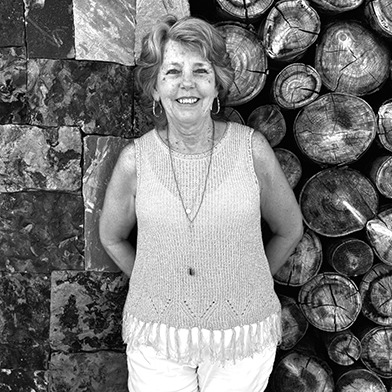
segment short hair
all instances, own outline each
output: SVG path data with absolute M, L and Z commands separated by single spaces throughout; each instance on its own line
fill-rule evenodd
M 170 40 L 175 41 L 183 45 L 188 50 L 195 51 L 200 54 L 211 63 L 215 73 L 216 85 L 218 92 L 218 97 L 222 106 L 224 105 L 227 96 L 234 79 L 234 71 L 232 68 L 230 58 L 226 50 L 226 43 L 224 38 L 216 28 L 202 19 L 194 17 L 185 17 L 178 20 L 176 16 L 170 15 L 166 15 L 163 19 L 159 21 L 143 39 L 141 53 L 136 65 L 135 74 L 135 79 L 138 99 L 143 109 L 146 113 L 153 121 L 157 127 L 164 127 L 167 123 L 167 119 L 162 107 L 162 113 L 159 117 L 155 117 L 152 112 L 153 92 L 157 81 L 159 70 L 163 60 L 163 55 L 166 43 Z

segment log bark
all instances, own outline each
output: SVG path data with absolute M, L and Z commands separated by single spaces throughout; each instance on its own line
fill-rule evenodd
M 283 295 L 279 295 L 279 299 L 281 303 L 282 309 L 282 341 L 279 347 L 282 350 L 289 350 L 293 348 L 303 337 L 305 335 L 308 328 L 308 322 L 302 313 L 299 307 L 294 299 Z
M 286 134 L 286 123 L 283 115 L 278 105 L 273 104 L 269 104 L 256 107 L 249 116 L 247 121 L 247 125 L 262 133 L 266 138 L 272 147 L 277 146 L 282 140 Z
M 274 60 L 285 62 L 292 61 L 301 58 L 312 44 L 316 41 L 320 32 L 321 21 L 318 14 L 309 4 L 306 0 L 283 0 L 276 3 L 269 12 L 266 20 L 259 31 L 259 35 L 263 37 L 263 42 L 266 49 L 267 56 Z
M 371 27 L 380 34 L 387 38 L 392 39 L 392 9 L 391 5 L 390 0 L 367 0 L 365 6 L 364 13 L 367 20 Z
M 359 96 L 367 95 L 378 91 L 389 77 L 390 50 L 378 37 L 359 23 L 354 21 L 340 21 L 328 25 L 322 34 L 320 42 L 316 48 L 315 61 L 314 66 L 319 73 L 324 85 L 330 90 L 336 92 L 344 92 Z
M 231 106 L 241 105 L 253 99 L 263 88 L 266 82 L 268 65 L 265 51 L 261 42 L 257 35 L 245 27 L 243 24 L 234 22 L 220 22 L 215 25 L 225 38 L 227 51 L 230 57 L 234 73 L 234 81 L 229 91 L 226 105 Z
M 326 13 L 331 14 L 338 14 L 356 9 L 363 3 L 363 0 L 312 0 L 316 7 Z
M 378 111 L 377 118 L 378 128 L 377 132 L 379 141 L 385 149 L 392 152 L 392 99 L 391 99 L 384 102 L 380 107 Z
M 225 107 L 223 115 L 223 118 L 227 121 L 236 122 L 240 124 L 245 124 L 245 122 L 243 118 L 239 112 L 235 109 L 230 107 Z
M 373 182 L 380 193 L 384 196 L 392 199 L 392 155 L 384 155 L 376 158 L 372 163 L 371 169 L 369 175 L 369 177 Z
M 291 188 L 294 189 L 298 183 L 301 178 L 302 174 L 302 166 L 300 161 L 298 157 L 292 152 L 286 149 L 280 148 L 275 148 L 274 151 L 277 158 L 286 177 Z
M 317 275 L 301 287 L 298 297 L 298 303 L 306 318 L 310 324 L 323 331 L 330 332 L 338 332 L 349 328 L 355 321 L 361 309 L 361 297 L 358 288 L 352 280 L 342 275 L 329 272 Z
M 375 218 L 368 221 L 366 225 L 366 233 L 370 243 L 377 256 L 379 257 L 381 261 L 388 265 L 392 265 L 392 207 L 386 207 L 382 208 Z
M 272 89 L 272 93 L 273 99 L 278 105 L 284 109 L 298 109 L 307 105 L 318 98 L 322 85 L 321 78 L 317 71 L 309 65 L 302 63 L 294 63 L 285 67 L 276 77 L 273 82 Z
M 385 378 L 392 378 L 392 326 L 381 327 L 376 327 L 367 332 L 361 340 L 362 351 L 361 356 L 361 361 L 369 370 L 374 372 L 379 376 Z
M 364 276 L 359 286 L 362 302 L 362 314 L 367 318 L 376 324 L 385 326 L 392 325 L 392 266 L 388 266 L 382 263 L 378 263 L 372 267 L 370 271 Z
M 365 226 L 367 222 L 375 216 L 378 210 L 378 194 L 370 180 L 359 172 L 353 169 L 344 168 L 338 168 L 326 169 L 317 173 L 307 181 L 300 193 L 299 200 L 303 215 L 304 220 L 308 227 L 317 233 L 329 237 L 341 237 L 362 230 Z
M 228 18 L 243 21 L 249 23 L 254 22 L 261 18 L 271 5 L 273 2 L 273 0 L 216 0 L 216 4 L 218 8 L 218 12 L 222 15 L 223 18 L 230 17 Z
M 386 387 L 381 379 L 375 373 L 370 371 L 366 369 L 353 369 L 346 372 L 340 376 L 336 383 L 334 392 L 387 392 Z
M 287 261 L 274 276 L 275 282 L 284 285 L 295 287 L 301 286 L 317 275 L 321 266 L 323 259 L 322 247 L 320 239 L 313 231 L 306 229 L 303 236 L 292 255 L 291 255 Z
M 355 363 L 360 358 L 361 350 L 361 345 L 360 340 L 349 330 L 336 333 L 323 333 L 323 340 L 326 347 L 327 353 L 329 358 L 334 362 L 339 365 L 344 366 L 349 366 Z
M 370 105 L 363 99 L 349 94 L 337 93 L 330 93 L 322 96 L 299 111 L 296 117 L 293 130 L 296 142 L 303 153 L 316 163 L 331 165 L 340 165 L 355 162 L 366 152 L 376 137 L 377 131 L 377 122 L 375 114 Z
M 363 275 L 369 271 L 373 264 L 374 260 L 374 254 L 370 245 L 366 242 L 354 237 L 347 237 L 338 239 L 329 245 L 327 251 L 327 261 L 334 269 L 337 272 L 347 276 L 352 277 Z
M 326 362 L 316 357 L 297 351 L 293 351 L 284 356 L 276 365 L 271 375 L 271 381 L 274 392 L 332 392 L 334 388 L 334 384 L 332 374 L 332 370 Z

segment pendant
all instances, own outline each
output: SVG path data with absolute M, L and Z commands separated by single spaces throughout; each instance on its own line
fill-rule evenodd
M 186 208 L 186 212 L 188 215 L 191 214 L 191 209 L 190 208 Z

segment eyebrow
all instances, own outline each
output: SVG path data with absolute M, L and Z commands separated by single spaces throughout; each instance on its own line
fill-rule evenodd
M 211 64 L 207 61 L 203 62 L 198 62 L 193 65 L 195 66 L 211 66 Z M 171 62 L 166 65 L 171 66 L 176 66 L 181 67 L 182 64 L 177 62 Z

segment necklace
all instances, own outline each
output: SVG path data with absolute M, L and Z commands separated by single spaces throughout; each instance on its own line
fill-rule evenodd
M 185 213 L 186 217 L 190 223 L 192 225 L 198 214 L 204 199 L 205 194 L 208 180 L 212 161 L 213 150 L 215 137 L 215 125 L 213 120 L 212 123 L 212 144 L 210 152 L 208 165 L 204 183 L 203 191 L 202 192 L 200 202 L 192 218 L 191 215 L 192 209 L 186 206 L 182 195 L 180 189 L 174 165 L 172 154 L 172 148 L 169 137 L 169 124 L 167 127 L 167 138 L 169 150 L 170 161 L 174 179 L 176 186 L 177 191 L 180 198 L 183 209 Z

